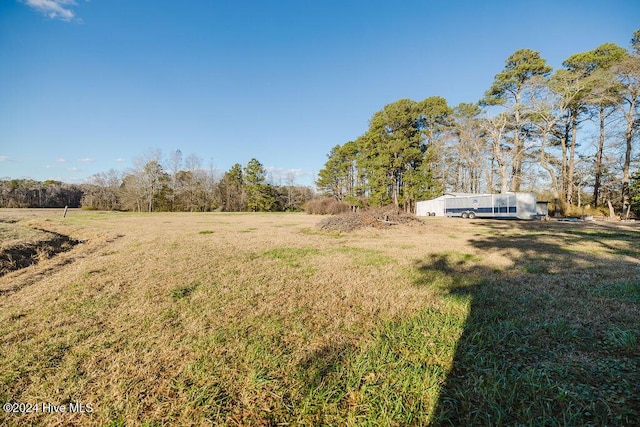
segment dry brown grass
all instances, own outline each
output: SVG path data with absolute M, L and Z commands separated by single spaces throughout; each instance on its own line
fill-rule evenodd
M 253 335 L 266 340 L 265 347 L 274 338 L 285 350 L 288 363 L 298 363 L 329 343 L 345 341 L 357 343 L 376 322 L 416 310 L 432 299 L 432 291 L 415 289 L 403 278 L 398 266 L 409 266 L 411 257 L 398 257 L 379 237 L 371 234 L 355 235 L 337 239 L 309 233 L 318 218 L 304 215 L 215 215 L 175 214 L 167 215 L 79 214 L 74 218 L 29 219 L 26 223 L 69 235 L 88 242 L 43 264 L 6 275 L 0 282 L 0 288 L 17 288 L 21 290 L 1 300 L 2 347 L 15 349 L 3 355 L 12 377 L 11 387 L 2 394 L 16 401 L 93 402 L 97 413 L 89 417 L 68 416 L 65 422 L 94 423 L 98 426 L 118 417 L 133 424 L 147 420 L 172 419 L 204 422 L 206 412 L 192 404 L 202 373 L 196 372 L 204 359 L 212 362 L 207 377 L 224 384 L 226 395 L 232 396 L 227 417 L 246 423 L 258 405 L 279 406 L 272 396 L 256 391 L 252 372 L 251 347 L 242 337 Z M 296 384 L 287 378 L 289 366 L 282 366 L 282 371 L 270 373 L 289 386 Z M 51 419 L 41 414 L 25 417 L 22 421 Z M 282 259 L 269 255 L 269 251 L 284 249 Z M 179 290 L 193 287 L 184 297 Z M 313 247 L 312 253 L 295 251 Z
M 524 254 L 539 256 L 540 250 L 527 246 L 522 236 L 544 232 L 535 243 L 543 246 L 554 242 L 548 227 L 558 227 L 558 234 L 568 231 L 564 225 L 531 223 L 515 228 L 512 223 L 467 221 L 429 217 L 424 227 L 395 226 L 390 229 L 367 229 L 341 235 L 319 232 L 314 228 L 319 218 L 302 214 L 109 214 L 76 212 L 63 220 L 60 215 L 27 218 L 19 224 L 46 229 L 85 241 L 68 252 L 0 278 L 0 289 L 14 289 L 0 297 L 0 401 L 68 403 L 73 401 L 93 404 L 93 414 L 0 414 L 0 423 L 12 425 L 137 425 L 156 422 L 171 425 L 208 425 L 212 422 L 233 425 L 267 425 L 279 421 L 302 422 L 300 408 L 319 360 L 328 359 L 340 364 L 341 356 L 375 342 L 372 331 L 385 322 L 400 321 L 429 307 L 441 313 L 452 309 L 437 286 L 416 286 L 416 263 L 434 254 L 451 253 L 467 257 L 488 270 L 508 272 Z M 608 264 L 626 256 L 627 262 L 637 262 L 636 250 L 622 240 L 602 245 L 596 239 L 575 248 L 577 255 L 597 253 L 597 257 L 577 256 L 573 268 L 593 268 L 594 258 Z M 454 350 L 439 355 L 443 367 L 450 367 Z M 498 237 L 512 242 L 504 247 L 482 245 Z M 563 266 L 542 260 L 547 273 Z M 469 307 L 463 304 L 454 309 L 464 318 Z M 452 334 L 453 344 L 463 330 L 457 329 Z

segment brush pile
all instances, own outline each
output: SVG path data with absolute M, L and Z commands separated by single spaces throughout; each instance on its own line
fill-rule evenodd
M 317 226 L 321 231 L 342 232 L 349 232 L 358 229 L 367 227 L 378 228 L 387 228 L 398 224 L 419 225 L 424 224 L 412 214 L 405 213 L 392 206 L 387 207 L 362 209 L 357 212 L 348 212 L 329 216 L 320 221 Z

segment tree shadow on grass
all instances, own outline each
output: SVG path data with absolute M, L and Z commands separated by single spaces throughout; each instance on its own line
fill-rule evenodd
M 292 409 L 290 416 L 297 420 L 298 425 L 320 425 L 331 424 L 330 420 L 335 420 L 346 394 L 346 384 L 343 377 L 346 364 L 357 347 L 346 341 L 331 341 L 307 352 L 297 365 L 295 371 L 296 381 L 301 387 L 299 394 L 301 398 Z
M 443 425 L 634 425 L 640 418 L 640 260 L 633 248 L 640 248 L 640 236 L 638 232 L 592 226 L 492 221 L 478 223 L 480 232 L 470 244 L 482 254 L 496 253 L 509 258 L 512 267 L 499 270 L 447 253 L 435 255 L 416 266 L 424 283 L 437 283 L 445 294 L 471 296 L 471 308 L 462 337 L 458 340 L 453 366 L 441 390 L 433 424 Z
M 348 342 L 331 342 L 309 352 L 302 358 L 298 364 L 298 376 L 307 389 L 308 394 L 312 390 L 321 388 L 323 383 L 327 378 L 340 373 L 340 369 L 344 364 L 346 359 L 355 350 L 355 346 Z

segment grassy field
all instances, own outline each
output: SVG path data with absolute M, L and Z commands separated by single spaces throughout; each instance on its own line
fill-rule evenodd
M 0 211 L 1 237 L 28 243 L 34 229 L 49 230 L 79 242 L 69 250 L 0 277 L 0 401 L 37 405 L 39 411 L 26 414 L 0 412 L 0 425 L 192 426 L 204 425 L 633 425 L 640 419 L 640 230 L 637 225 L 491 221 L 427 218 L 422 225 L 362 230 L 346 234 L 324 233 L 314 228 L 320 217 L 297 214 L 134 214 L 73 211 L 64 219 L 59 211 Z M 67 413 L 50 413 L 63 407 Z

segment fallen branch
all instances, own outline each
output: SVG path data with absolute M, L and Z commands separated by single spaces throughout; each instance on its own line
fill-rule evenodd
M 395 225 L 400 224 L 397 222 L 377 219 L 377 221 L 385 224 L 391 225 Z

